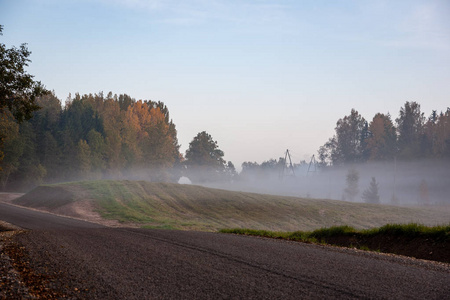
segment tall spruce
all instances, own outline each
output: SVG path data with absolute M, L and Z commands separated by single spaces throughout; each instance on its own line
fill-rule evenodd
M 425 120 L 424 114 L 420 111 L 420 105 L 416 102 L 406 102 L 404 106 L 400 110 L 399 116 L 396 120 L 397 124 L 398 140 L 399 154 L 400 158 L 409 160 L 421 157 L 420 156 L 420 141 L 423 133 L 423 129 Z
M 369 187 L 364 191 L 362 195 L 362 199 L 367 203 L 378 204 L 380 203 L 380 197 L 378 191 L 378 184 L 376 181 L 375 177 L 372 177 Z
M 354 201 L 359 193 L 359 187 L 358 189 L 359 179 L 359 174 L 357 170 L 353 168 L 348 171 L 346 178 L 346 183 L 347 185 L 344 191 L 344 199 L 350 201 Z

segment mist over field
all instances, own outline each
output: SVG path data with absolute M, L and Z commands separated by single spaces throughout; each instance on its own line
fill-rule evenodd
M 241 174 L 240 178 L 232 183 L 223 184 L 217 183 L 208 185 L 228 189 L 300 197 L 323 199 L 331 199 L 358 202 L 364 202 L 362 195 L 368 187 L 373 176 L 376 180 L 381 204 L 410 205 L 435 205 L 450 204 L 450 161 L 445 161 L 421 160 L 422 161 L 372 162 L 336 167 L 313 168 L 306 164 L 294 168 L 295 176 L 283 176 L 279 170 Z M 354 169 L 359 175 L 357 195 L 352 200 L 345 196 L 345 190 L 347 186 L 346 178 L 348 171 Z
M 370 124 L 354 109 L 346 116 L 337 121 L 334 135 L 318 151 L 319 161 L 295 163 L 291 161 L 287 150 L 284 158 L 270 159 L 260 164 L 253 162 L 244 162 L 239 174 L 231 161 L 226 161 L 217 141 L 206 131 L 199 132 L 192 140 L 185 154 L 180 153 L 175 124 L 170 118 L 167 106 L 161 102 L 135 100 L 129 96 L 109 93 L 106 97 L 102 94 L 77 96 L 62 107 L 60 101 L 52 94 L 39 98 L 38 103 L 43 107 L 29 120 L 17 125 L 9 114 L 1 128 L 9 128 L 4 145 L 5 156 L 0 165 L 0 186 L 3 191 L 21 191 L 26 192 L 39 185 L 82 180 L 139 180 L 153 182 L 179 182 L 181 177 L 189 178 L 183 182 L 231 190 L 316 199 L 329 199 L 378 204 L 409 205 L 450 205 L 450 133 L 448 125 L 450 118 L 450 109 L 438 114 L 435 110 L 429 119 L 425 118 L 418 103 L 406 102 L 399 115 L 395 127 L 389 115 L 376 114 Z

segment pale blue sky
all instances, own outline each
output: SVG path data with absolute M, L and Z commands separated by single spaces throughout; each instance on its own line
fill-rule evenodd
M 282 156 L 287 147 L 292 153 L 295 161 L 307 160 L 333 135 L 336 121 L 349 113 L 355 107 L 369 122 L 377 112 L 390 112 L 394 120 L 405 101 L 418 101 L 427 117 L 432 109 L 445 110 L 450 104 L 450 1 L 399 1 L 295 1 L 257 0 L 251 1 L 199 0 L 169 1 L 147 0 L 0 0 L 0 24 L 5 26 L 1 42 L 11 46 L 27 42 L 32 54 L 29 70 L 64 102 L 69 93 L 126 93 L 137 99 L 161 100 L 167 104 L 177 129 L 182 153 L 197 133 L 204 130 L 211 134 L 225 153 L 225 158 L 238 166 L 244 161 L 261 161 Z

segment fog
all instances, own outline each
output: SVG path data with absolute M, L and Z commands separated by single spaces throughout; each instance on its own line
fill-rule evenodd
M 190 174 L 182 167 L 170 170 L 164 169 L 135 168 L 116 173 L 109 174 L 95 173 L 90 176 L 68 176 L 64 181 L 111 179 L 116 180 L 140 180 L 158 182 L 177 182 L 181 184 L 192 184 L 215 188 L 239 191 L 317 199 L 330 199 L 357 202 L 364 202 L 362 195 L 369 187 L 372 177 L 376 179 L 381 204 L 389 204 L 409 206 L 414 205 L 450 205 L 450 161 L 423 160 L 419 161 L 396 161 L 373 163 L 356 164 L 337 167 L 320 167 L 316 165 L 310 166 L 306 163 L 295 166 L 293 171 L 282 174 L 279 167 L 241 171 L 238 175 L 212 176 L 211 170 L 200 174 L 198 168 L 195 173 Z M 359 177 L 357 184 L 357 193 L 353 200 L 346 196 L 345 190 L 348 186 L 347 181 L 347 176 L 350 170 L 355 170 Z M 62 180 L 54 179 L 44 183 L 56 183 Z M 203 180 L 195 180 L 199 178 Z M 28 186 L 28 190 L 32 187 Z
M 241 172 L 239 178 L 230 183 L 221 183 L 207 184 L 207 186 L 242 191 L 322 199 L 331 199 L 358 202 L 364 202 L 362 195 L 365 190 L 369 188 L 370 181 L 374 176 L 378 184 L 378 192 L 381 204 L 412 205 L 435 205 L 450 204 L 450 161 L 438 161 L 422 160 L 424 161 L 406 162 L 398 161 L 357 164 L 338 167 L 313 168 L 306 164 L 294 167 L 294 176 L 285 172 L 285 176 L 276 170 L 260 172 Z M 357 196 L 352 200 L 345 196 L 345 190 L 347 186 L 347 175 L 350 169 L 355 169 L 359 175 Z

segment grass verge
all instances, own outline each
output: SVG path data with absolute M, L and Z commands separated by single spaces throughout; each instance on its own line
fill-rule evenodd
M 218 232 L 282 239 L 312 243 L 319 243 L 340 246 L 355 248 L 366 250 L 410 256 L 412 257 L 450 263 L 450 224 L 445 226 L 434 226 L 430 227 L 415 223 L 407 224 L 389 224 L 376 228 L 358 230 L 349 226 L 336 226 L 328 228 L 323 228 L 312 231 L 278 232 L 262 230 L 242 229 L 223 229 Z

